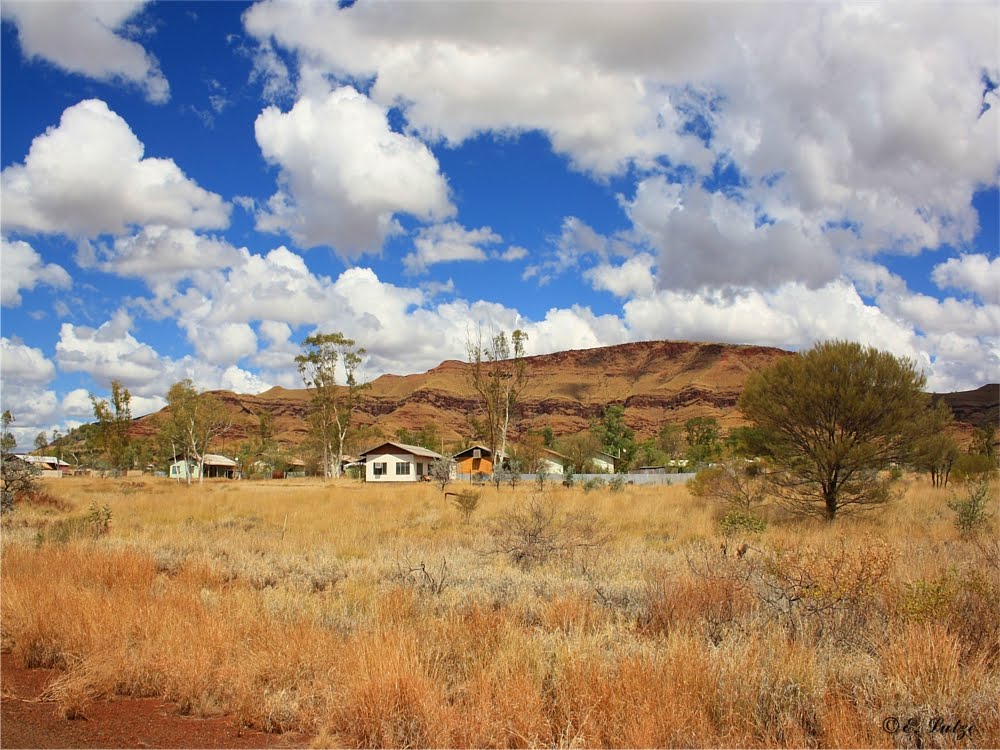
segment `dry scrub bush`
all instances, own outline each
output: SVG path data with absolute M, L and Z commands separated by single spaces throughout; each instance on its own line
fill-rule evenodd
M 643 633 L 667 635 L 676 630 L 699 633 L 714 645 L 718 645 L 730 630 L 741 631 L 753 608 L 753 598 L 738 578 L 720 577 L 680 577 L 667 571 L 654 571 L 648 580 L 644 600 L 644 611 L 638 623 Z
M 544 498 L 536 495 L 531 497 L 523 507 L 503 513 L 492 522 L 488 530 L 491 538 L 486 555 L 505 555 L 514 563 L 527 567 L 543 564 L 554 559 L 571 560 L 593 554 L 608 542 L 608 536 L 592 513 L 575 511 L 567 513 L 560 513 L 557 502 L 549 497 Z

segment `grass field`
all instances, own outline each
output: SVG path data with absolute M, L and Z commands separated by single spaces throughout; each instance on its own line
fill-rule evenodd
M 2 646 L 28 666 L 56 666 L 66 671 L 49 691 L 66 717 L 84 713 L 88 702 L 112 695 L 164 696 L 194 715 L 232 714 L 247 725 L 277 732 L 294 728 L 311 734 L 317 746 L 400 747 L 764 747 L 1000 747 L 1000 586 L 996 521 L 978 544 L 958 537 L 946 491 L 904 478 L 904 497 L 874 514 L 826 524 L 771 515 L 765 532 L 725 538 L 718 532 L 720 509 L 680 488 L 630 487 L 618 494 L 554 486 L 486 489 L 467 523 L 436 486 L 376 486 L 347 482 L 214 482 L 188 488 L 165 480 L 129 481 L 70 478 L 44 483 L 49 499 L 21 506 L 2 520 Z M 105 534 L 101 515 L 105 505 L 112 515 Z

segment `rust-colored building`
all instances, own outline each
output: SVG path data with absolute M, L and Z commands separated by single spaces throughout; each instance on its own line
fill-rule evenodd
M 481 445 L 474 445 L 452 456 L 457 466 L 456 470 L 459 475 L 469 475 L 482 474 L 491 475 L 493 471 L 493 455 L 490 449 Z

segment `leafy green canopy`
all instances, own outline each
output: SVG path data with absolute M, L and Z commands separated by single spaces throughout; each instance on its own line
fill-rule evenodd
M 746 416 L 767 433 L 773 454 L 772 482 L 778 498 L 795 511 L 819 514 L 832 521 L 839 512 L 875 506 L 891 498 L 890 479 L 882 472 L 890 463 L 909 460 L 919 438 L 932 428 L 933 420 L 929 418 L 929 396 L 923 392 L 925 379 L 912 362 L 872 348 L 845 341 L 824 342 L 794 357 L 789 357 L 750 377 L 738 405 Z

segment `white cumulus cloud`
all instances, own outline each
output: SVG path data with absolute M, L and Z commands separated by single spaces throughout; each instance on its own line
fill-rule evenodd
M 69 289 L 72 284 L 71 278 L 63 267 L 53 263 L 44 263 L 40 255 L 25 241 L 9 241 L 5 238 L 0 238 L 0 267 L 2 271 L 0 278 L 0 306 L 18 307 L 22 302 L 21 291 L 32 291 L 39 283 L 59 289 Z
M 3 170 L 0 181 L 4 198 L 3 229 L 26 232 L 61 233 L 73 236 L 95 236 L 103 233 L 123 234 L 130 225 L 161 224 L 173 227 L 204 228 L 222 228 L 228 225 L 229 207 L 219 195 L 207 191 L 188 179 L 172 159 L 143 157 L 144 147 L 124 120 L 100 100 L 85 100 L 64 110 L 60 123 L 34 139 L 24 163 L 11 165 Z
M 321 95 L 303 95 L 288 113 L 270 106 L 258 116 L 255 127 L 257 141 L 265 158 L 279 167 L 279 189 L 257 215 L 258 230 L 287 232 L 300 247 L 329 246 L 345 257 L 379 252 L 386 238 L 401 231 L 395 214 L 408 214 L 423 220 L 437 220 L 451 216 L 456 211 L 450 201 L 448 185 L 432 152 L 418 139 L 390 130 L 386 109 L 348 85 Z
M 120 33 L 128 20 L 137 14 L 146 4 L 146 0 L 118 0 L 111 2 L 96 0 L 49 0 L 42 2 L 31 0 L 5 0 L 0 11 L 4 20 L 9 20 L 17 26 L 19 42 L 24 55 L 29 58 L 41 58 L 71 73 L 78 73 L 97 80 L 124 80 L 140 87 L 152 103 L 163 103 L 169 99 L 169 84 L 160 69 L 157 60 L 139 44 L 126 38 Z
M 990 258 L 984 254 L 973 254 L 969 253 L 956 258 L 951 258 L 933 269 L 932 278 L 941 289 L 951 288 L 973 293 L 986 303 L 1000 304 L 1000 257 Z

